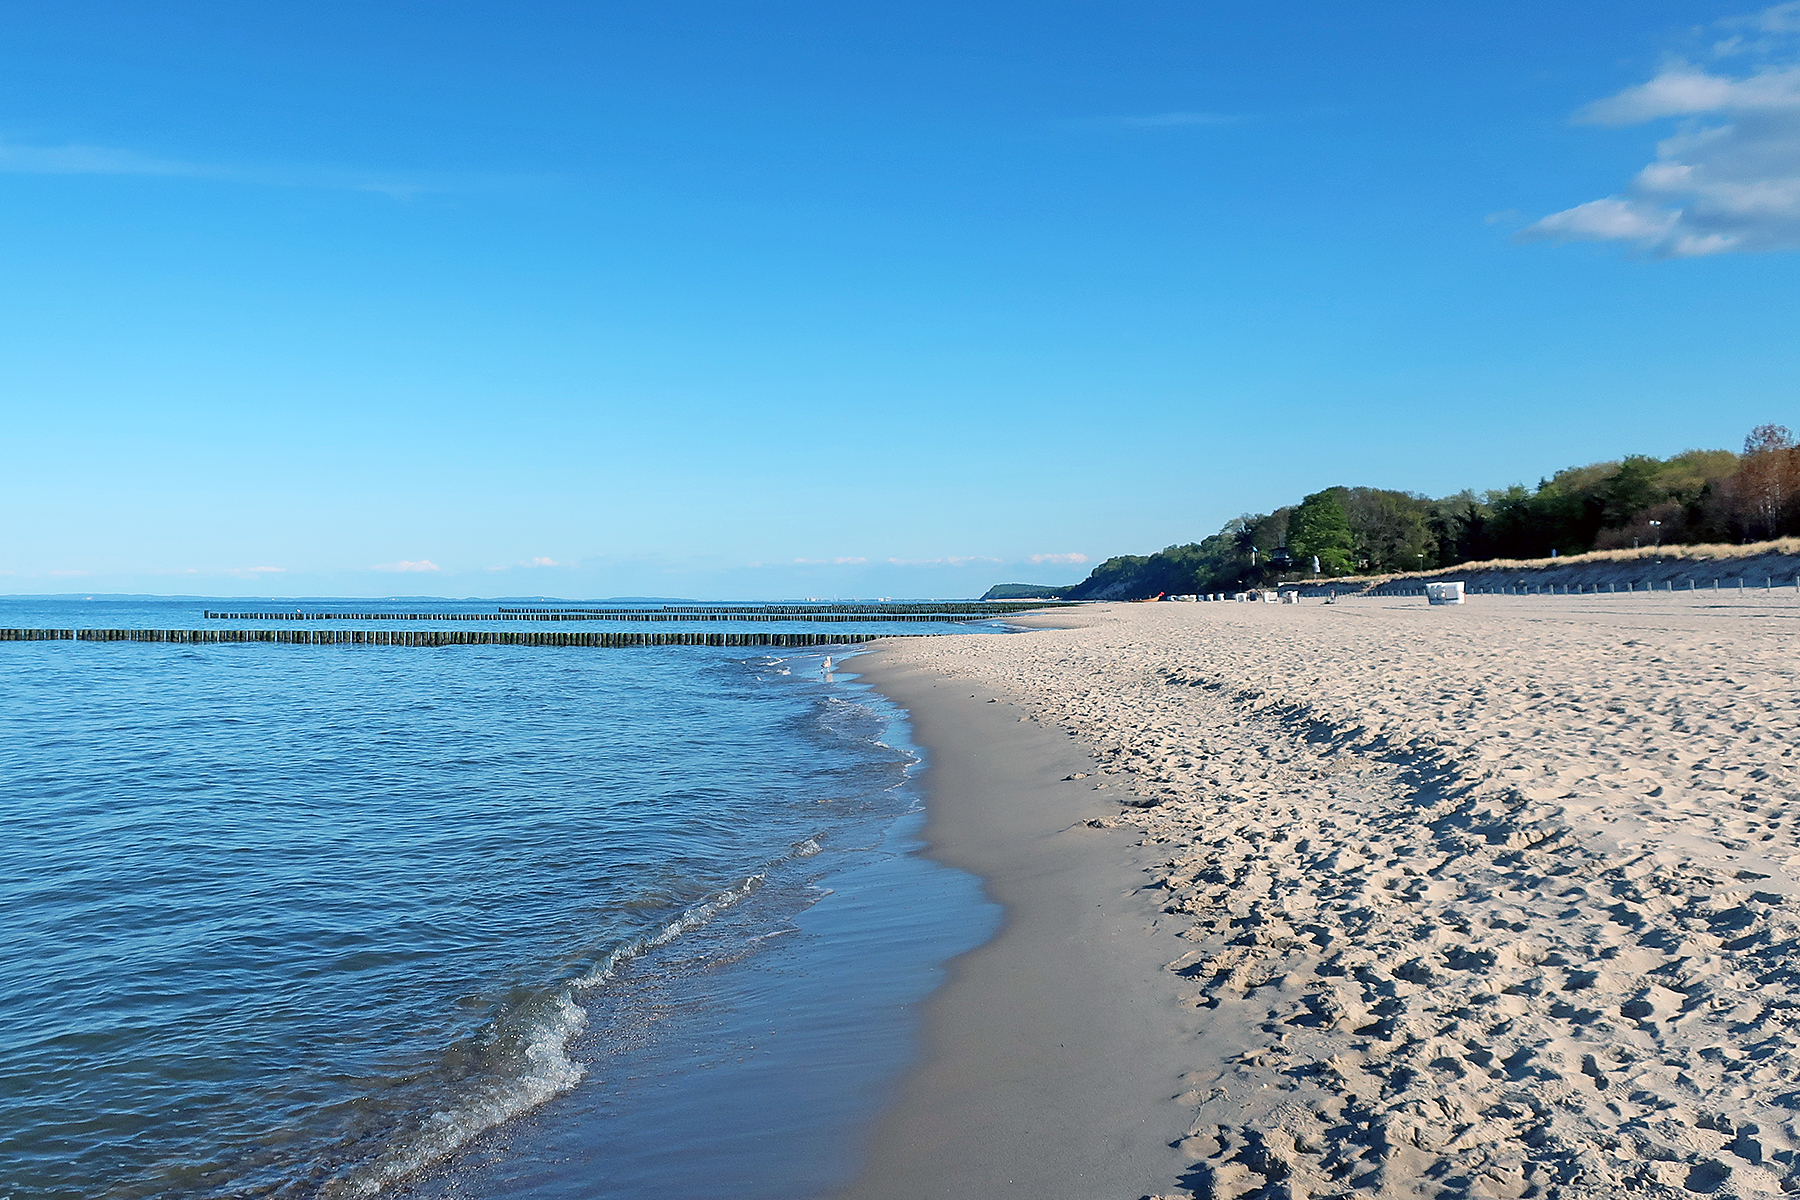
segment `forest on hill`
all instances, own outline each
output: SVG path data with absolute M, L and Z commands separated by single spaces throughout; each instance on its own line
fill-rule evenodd
M 1369 487 L 1333 486 L 1267 514 L 1244 514 L 1200 542 L 1169 547 L 1150 556 L 1118 556 L 1102 562 L 1080 585 L 1033 589 L 1033 595 L 1059 594 L 1073 599 L 1121 599 L 1227 590 L 1313 576 L 1326 577 L 1429 569 L 1497 558 L 1531 559 L 1640 545 L 1746 542 L 1800 533 L 1800 448 L 1788 428 L 1766 424 L 1751 431 L 1742 450 L 1691 450 L 1663 459 L 1643 455 L 1567 468 L 1529 489 L 1521 485 L 1479 493 L 1467 490 L 1442 498 Z

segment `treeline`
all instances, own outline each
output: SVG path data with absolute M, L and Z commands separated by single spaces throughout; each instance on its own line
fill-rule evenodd
M 1787 428 L 1765 424 L 1750 432 L 1741 455 L 1728 450 L 1691 450 L 1664 460 L 1642 455 L 1565 469 L 1530 489 L 1520 485 L 1478 494 L 1468 490 L 1442 498 L 1368 487 L 1332 486 L 1269 514 L 1244 514 L 1201 542 L 1174 546 L 1149 556 L 1118 556 L 1101 563 L 1083 583 L 1058 591 L 1073 599 L 1108 599 L 1218 591 L 1313 576 L 1325 577 L 1428 569 L 1496 558 L 1537 558 L 1638 545 L 1744 542 L 1800 533 L 1800 448 Z

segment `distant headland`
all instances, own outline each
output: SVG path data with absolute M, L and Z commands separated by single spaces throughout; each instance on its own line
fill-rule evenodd
M 1800 447 L 1787 427 L 1763 424 L 1748 434 L 1742 451 L 1691 449 L 1664 460 L 1641 454 L 1564 469 L 1530 489 L 1520 485 L 1478 493 L 1468 489 L 1437 499 L 1417 493 L 1358 486 L 1330 486 L 1267 514 L 1244 513 L 1201 542 L 1172 546 L 1151 554 L 1108 557 L 1079 584 L 1060 586 L 1007 583 L 991 588 L 982 599 L 1137 599 L 1156 595 L 1219 592 L 1298 579 L 1341 579 L 1423 572 L 1500 560 L 1523 561 L 1666 546 L 1738 547 L 1800 534 Z

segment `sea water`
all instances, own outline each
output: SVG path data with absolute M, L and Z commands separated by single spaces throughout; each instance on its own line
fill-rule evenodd
M 985 939 L 996 918 L 973 879 L 916 856 L 920 809 L 902 714 L 826 665 L 841 649 L 413 647 L 45 642 L 0 644 L 0 1013 L 0 1198 L 450 1195 L 799 1197 L 824 1194 L 854 1172 L 863 1135 L 913 1052 L 913 1014 L 947 958 Z M 204 608 L 257 609 L 243 601 L 0 600 L 0 626 L 205 628 Z M 787 623 L 743 628 L 795 632 L 891 629 Z M 393 611 L 483 611 L 408 601 Z M 378 611 L 361 600 L 300 608 Z

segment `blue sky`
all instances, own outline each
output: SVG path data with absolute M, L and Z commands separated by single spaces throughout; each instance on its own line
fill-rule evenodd
M 1550 5 L 1105 3 L 511 5 L 427 3 L 17 5 L 0 48 L 0 346 L 5 357 L 0 591 L 301 595 L 959 595 L 1005 580 L 1070 582 L 1107 554 L 1152 551 L 1337 482 L 1440 493 L 1534 480 L 1577 461 L 1737 444 L 1752 424 L 1793 424 L 1800 306 L 1800 6 L 1619 2 Z

